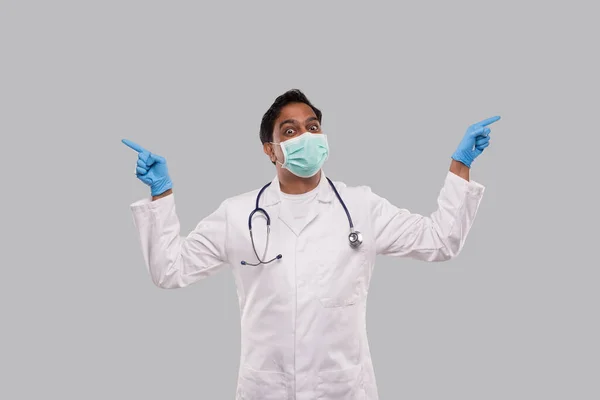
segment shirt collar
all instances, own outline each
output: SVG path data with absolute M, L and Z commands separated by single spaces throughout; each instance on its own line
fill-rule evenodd
M 265 190 L 259 202 L 259 207 L 264 206 L 268 206 L 276 204 L 281 201 L 279 178 L 276 175 L 269 186 Z M 317 200 L 321 202 L 330 202 L 334 194 L 332 189 L 330 186 L 323 169 L 321 169 L 321 177 L 317 189 Z

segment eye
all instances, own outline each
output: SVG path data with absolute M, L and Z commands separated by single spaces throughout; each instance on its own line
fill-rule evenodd
M 289 129 L 286 129 L 285 134 L 288 135 L 292 135 L 294 132 L 295 131 L 291 128 L 287 128 Z
M 317 131 L 320 129 L 318 125 L 312 125 L 311 127 L 310 125 L 310 130 Z

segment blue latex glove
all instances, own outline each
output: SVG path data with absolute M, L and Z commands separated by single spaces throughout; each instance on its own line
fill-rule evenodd
M 489 144 L 490 139 L 489 134 L 492 131 L 486 126 L 500 119 L 500 116 L 496 116 L 484 120 L 470 126 L 467 130 L 463 138 L 458 147 L 452 156 L 453 159 L 462 163 L 468 167 L 470 167 L 472 162 L 478 157 Z
M 169 176 L 165 158 L 155 154 L 153 154 L 139 145 L 127 139 L 122 139 L 122 142 L 129 147 L 138 152 L 138 159 L 136 169 L 136 176 L 144 183 L 150 186 L 152 196 L 158 195 L 172 188 L 172 183 Z

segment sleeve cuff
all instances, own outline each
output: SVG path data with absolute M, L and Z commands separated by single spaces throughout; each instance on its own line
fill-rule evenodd
M 152 197 L 147 197 L 134 202 L 130 204 L 130 207 L 133 212 L 143 212 L 147 210 L 154 209 L 162 207 L 173 204 L 174 200 L 174 193 L 171 194 L 153 201 L 152 202 Z
M 452 182 L 450 183 L 461 185 L 464 189 L 467 194 L 473 196 L 482 196 L 485 190 L 485 186 L 478 182 L 473 180 L 472 179 L 468 181 L 450 171 L 447 172 L 446 180 Z

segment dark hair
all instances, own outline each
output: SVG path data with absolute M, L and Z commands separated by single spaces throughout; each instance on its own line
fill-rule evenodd
M 321 111 L 311 104 L 311 103 L 303 93 L 298 89 L 291 89 L 276 98 L 276 99 L 269 109 L 268 109 L 263 116 L 260 127 L 260 139 L 263 144 L 265 143 L 272 142 L 273 138 L 273 132 L 275 120 L 279 117 L 280 112 L 282 108 L 291 103 L 304 103 L 311 107 L 315 114 L 320 124 L 322 120 L 322 115 Z

